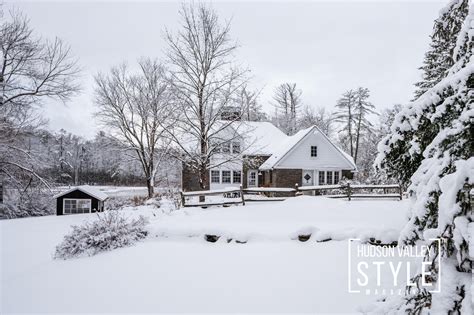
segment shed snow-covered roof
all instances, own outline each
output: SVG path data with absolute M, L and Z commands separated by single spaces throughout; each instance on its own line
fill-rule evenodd
M 76 190 L 79 190 L 101 201 L 103 201 L 108 198 L 108 196 L 97 188 L 87 185 L 83 185 L 81 186 L 77 186 L 73 187 L 66 191 L 60 193 L 54 196 L 54 198 L 58 198 Z
M 337 146 L 325 135 L 321 132 L 317 126 L 313 126 L 306 129 L 301 130 L 294 135 L 287 137 L 284 141 L 280 141 L 280 143 L 278 147 L 266 161 L 261 165 L 259 169 L 264 170 L 268 170 L 273 168 L 278 165 L 279 162 L 295 147 L 308 135 L 312 132 L 315 131 L 319 132 L 351 165 L 353 170 L 356 170 L 356 166 L 352 157 Z

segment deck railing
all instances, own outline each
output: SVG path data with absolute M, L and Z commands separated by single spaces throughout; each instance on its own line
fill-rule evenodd
M 315 194 L 323 194 L 327 197 L 334 198 L 347 198 L 349 201 L 355 198 L 391 198 L 403 199 L 403 190 L 401 186 L 397 184 L 369 185 L 362 184 L 360 185 L 347 183 L 349 184 L 331 185 L 299 186 L 296 184 L 294 188 L 264 187 L 244 188 L 240 187 L 215 190 L 196 191 L 188 192 L 181 192 L 181 202 L 183 207 L 200 206 L 205 207 L 210 206 L 221 205 L 226 206 L 236 204 L 241 204 L 245 205 L 246 202 L 269 201 L 281 201 L 287 198 L 302 195 L 309 192 Z M 187 198 L 192 197 L 215 196 L 220 195 L 229 197 L 220 201 L 216 201 L 191 203 L 187 202 Z M 265 198 L 260 198 L 255 194 L 265 195 Z M 377 190 L 381 191 L 381 193 L 373 193 Z M 286 196 L 275 196 L 284 194 Z M 360 191 L 369 191 L 364 193 Z M 324 194 L 328 192 L 333 194 Z

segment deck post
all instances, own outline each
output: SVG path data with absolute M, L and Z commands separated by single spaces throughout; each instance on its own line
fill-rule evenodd
M 399 183 L 398 187 L 399 191 L 399 197 L 401 201 L 403 198 L 402 187 Z
M 298 183 L 295 183 L 295 196 L 297 196 L 299 191 L 299 188 Z
M 243 188 L 241 184 L 239 187 L 240 188 L 240 192 L 243 206 L 245 206 L 245 202 Z
M 351 190 L 350 183 L 347 184 L 347 189 L 348 201 L 351 201 Z

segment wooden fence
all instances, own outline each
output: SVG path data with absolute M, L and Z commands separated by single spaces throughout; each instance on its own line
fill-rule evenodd
M 181 202 L 183 207 L 204 206 L 202 207 L 221 205 L 225 206 L 235 204 L 241 204 L 245 205 L 246 202 L 271 201 L 280 201 L 284 200 L 288 197 L 292 197 L 310 193 L 317 195 L 324 195 L 331 198 L 347 198 L 349 201 L 355 198 L 396 198 L 402 201 L 403 195 L 403 190 L 401 186 L 397 184 L 377 185 L 350 185 L 352 184 L 336 185 L 299 186 L 296 184 L 294 188 L 260 187 L 242 189 L 242 185 L 238 188 L 231 188 L 216 190 L 199 191 L 189 192 L 181 192 Z M 191 197 L 212 196 L 218 195 L 227 196 L 226 200 L 211 202 L 207 202 L 187 203 L 187 198 Z M 259 198 L 259 195 L 265 195 L 265 198 Z M 383 193 L 373 193 L 377 190 Z M 369 191 L 364 193 L 360 191 Z M 284 198 L 280 195 L 286 195 Z

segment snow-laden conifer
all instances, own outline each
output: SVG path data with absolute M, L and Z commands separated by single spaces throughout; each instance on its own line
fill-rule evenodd
M 430 49 L 425 54 L 423 65 L 418 69 L 422 70 L 422 79 L 414 85 L 417 87 L 415 93 L 415 99 L 419 98 L 420 96 L 439 82 L 448 74 L 448 71 L 457 60 L 453 57 L 454 51 L 457 46 L 456 39 L 468 10 L 468 0 L 451 0 L 440 12 L 439 17 L 435 20 L 431 37 Z
M 473 55 L 474 31 L 474 6 L 471 5 L 458 36 L 454 41 L 458 44 L 453 50 L 453 59 L 457 61 L 448 71 L 448 75 L 418 99 L 407 106 L 396 116 L 389 135 L 380 142 L 376 165 L 398 179 L 410 183 L 409 190 L 412 201 L 409 222 L 402 231 L 400 237 L 400 244 L 435 243 L 429 239 L 436 238 L 441 239 L 441 250 L 436 246 L 424 259 L 430 262 L 431 280 L 434 289 L 441 283 L 441 293 L 432 293 L 421 287 L 421 274 L 416 275 L 413 279 L 418 286 L 414 288 L 409 288 L 403 298 L 390 301 L 375 312 L 421 314 L 469 314 L 473 312 L 471 300 L 473 253 L 469 251 L 469 240 L 472 234 L 474 217 L 471 206 L 472 190 L 474 183 L 474 123 L 474 59 Z M 441 255 L 441 267 L 438 263 Z

